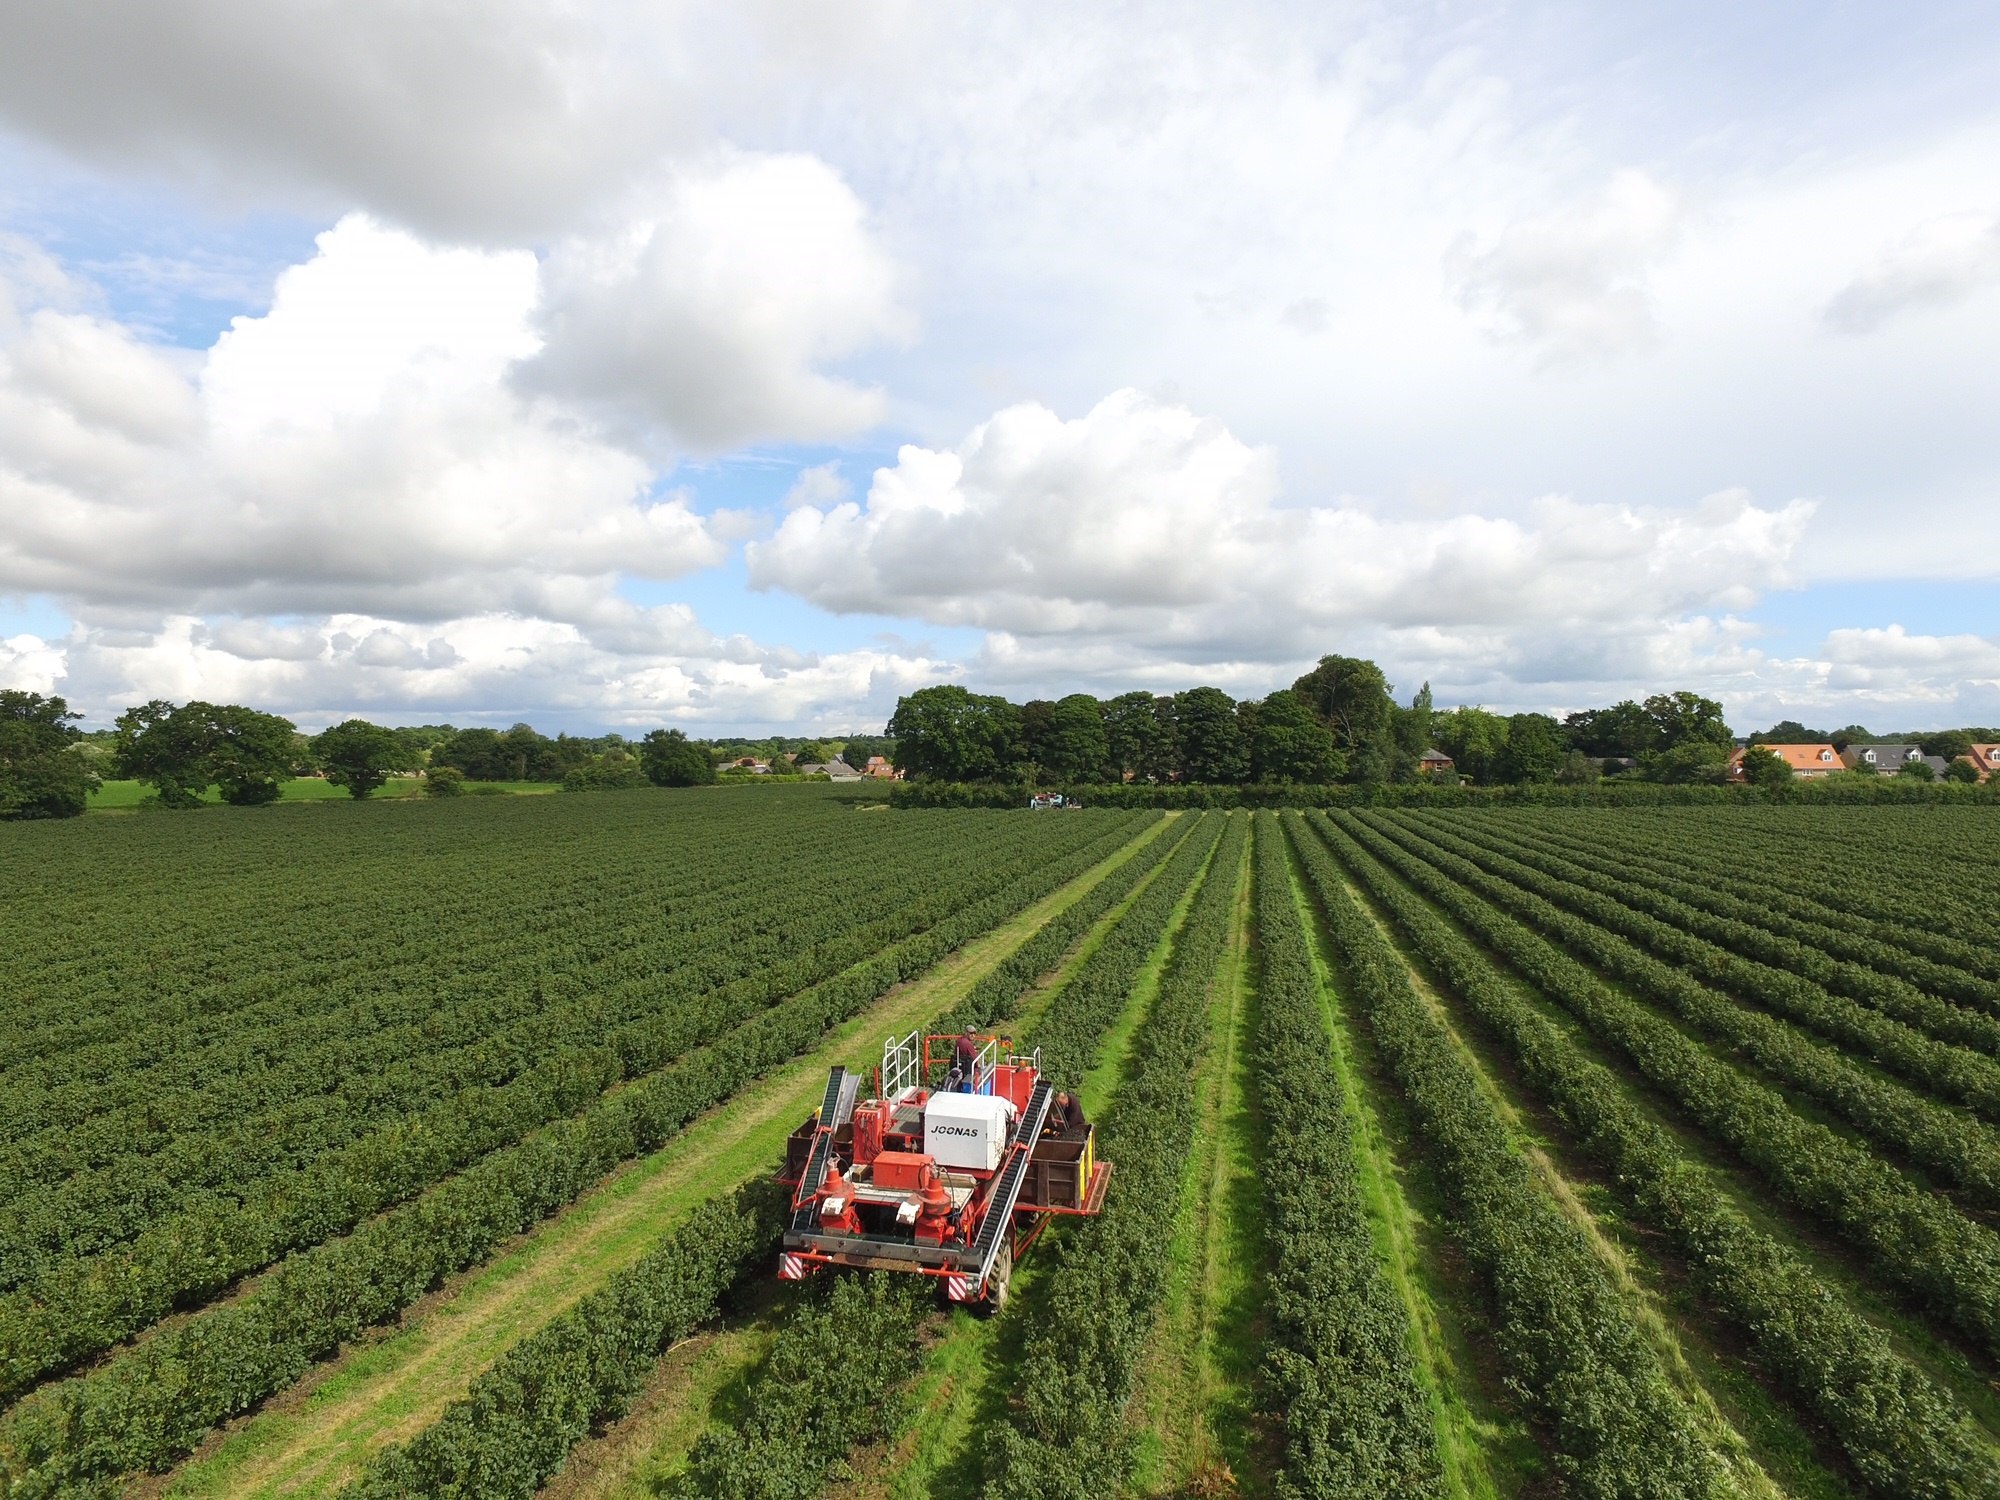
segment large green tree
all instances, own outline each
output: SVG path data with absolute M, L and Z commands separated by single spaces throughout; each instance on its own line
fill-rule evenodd
M 896 744 L 895 765 L 915 778 L 951 781 L 997 780 L 1016 775 L 1024 761 L 1020 709 L 999 697 L 973 694 L 959 685 L 942 685 L 921 689 L 900 699 L 887 727 Z
M 1290 690 L 1280 690 L 1267 696 L 1258 707 L 1251 744 L 1252 775 L 1256 781 L 1322 784 L 1337 780 L 1345 767 L 1340 753 L 1334 746 L 1332 735 L 1299 694 Z
M 1102 713 L 1110 768 L 1115 776 L 1129 775 L 1138 780 L 1165 782 L 1178 762 L 1172 700 L 1139 689 L 1119 696 L 1104 704 Z
M 1455 771 L 1479 784 L 1490 784 L 1501 779 L 1501 759 L 1507 740 L 1508 721 L 1502 716 L 1475 706 L 1462 706 L 1433 716 L 1434 743 L 1452 757 Z
M 1109 759 L 1109 745 L 1101 705 L 1092 695 L 1078 693 L 1065 696 L 1054 704 L 1035 759 L 1046 779 L 1064 782 L 1094 781 L 1103 778 Z
M 1655 749 L 1668 750 L 1690 743 L 1718 744 L 1726 747 L 1732 744 L 1732 734 L 1724 718 L 1724 711 L 1720 703 L 1688 691 L 1683 690 L 1647 697 L 1643 706 L 1656 731 Z
M 1607 708 L 1581 711 L 1567 715 L 1564 728 L 1572 747 L 1590 756 L 1636 758 L 1658 747 L 1659 726 L 1643 706 L 1633 700 L 1624 700 Z
M 1217 784 L 1240 783 L 1249 771 L 1249 756 L 1233 699 L 1219 689 L 1203 685 L 1175 696 L 1174 706 L 1183 781 Z
M 656 786 L 679 787 L 713 784 L 717 778 L 714 760 L 707 749 L 690 741 L 683 731 L 676 729 L 656 729 L 645 735 L 639 745 L 639 762 L 647 778 Z
M 84 812 L 98 779 L 74 747 L 80 737 L 72 722 L 81 716 L 70 711 L 64 698 L 17 690 L 0 690 L 0 818 L 51 818 L 75 816 Z
M 394 730 L 357 718 L 338 723 L 312 738 L 311 752 L 330 783 L 344 787 L 354 799 L 365 799 L 384 784 L 392 773 L 416 768 L 416 756 L 408 744 Z
M 431 749 L 430 764 L 457 768 L 469 779 L 491 781 L 559 781 L 565 772 L 563 748 L 525 723 L 517 723 L 504 732 L 478 726 L 460 730 Z M 592 751 L 579 744 L 580 757 L 586 758 Z
M 1292 685 L 1332 734 L 1334 745 L 1347 758 L 1349 778 L 1367 783 L 1390 780 L 1396 769 L 1395 715 L 1397 710 L 1385 675 L 1373 661 L 1328 654 Z
M 1511 783 L 1552 783 L 1564 762 L 1567 749 L 1562 728 L 1552 717 L 1543 714 L 1520 713 L 1510 716 L 1507 722 L 1507 739 L 1499 759 L 1499 779 Z
M 238 705 L 217 705 L 197 700 L 177 707 L 161 699 L 128 710 L 117 719 L 117 762 L 123 774 L 152 783 L 165 806 L 180 808 L 196 806 L 207 787 L 216 786 L 224 800 L 236 805 L 263 805 L 277 800 L 283 784 L 298 767 L 297 729 L 289 720 Z

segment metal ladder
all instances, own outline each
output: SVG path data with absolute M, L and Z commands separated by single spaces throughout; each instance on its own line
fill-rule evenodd
M 815 1197 L 824 1180 L 832 1158 L 835 1131 L 852 1113 L 861 1077 L 849 1072 L 844 1066 L 836 1065 L 830 1069 L 827 1085 L 818 1116 L 819 1124 L 795 1197 L 791 1228 L 794 1233 L 811 1233 L 816 1230 Z
M 1012 1213 L 1022 1190 L 1035 1144 L 1042 1131 L 1052 1102 L 1053 1090 L 1046 1078 L 1037 1081 L 1023 1110 L 1003 1164 L 996 1178 L 984 1219 L 968 1255 L 968 1262 L 977 1268 L 979 1284 L 984 1283 L 995 1262 L 1011 1222 Z

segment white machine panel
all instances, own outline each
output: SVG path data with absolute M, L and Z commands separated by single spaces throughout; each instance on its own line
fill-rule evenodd
M 1011 1134 L 1014 1107 L 1007 1099 L 990 1095 L 934 1093 L 924 1107 L 925 1149 L 940 1167 L 990 1171 L 997 1168 Z

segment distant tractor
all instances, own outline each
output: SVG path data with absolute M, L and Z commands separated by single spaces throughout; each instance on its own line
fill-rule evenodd
M 1058 1110 L 1056 1093 L 1041 1072 L 1039 1052 L 1017 1056 L 1000 1036 L 919 1035 L 888 1039 L 870 1098 L 857 1102 L 862 1076 L 837 1065 L 830 1072 L 822 1105 L 791 1135 L 782 1180 L 794 1190 L 779 1266 L 780 1279 L 800 1280 L 824 1266 L 843 1266 L 909 1272 L 938 1278 L 949 1301 L 997 1308 L 1004 1304 L 1013 1268 L 1055 1216 L 1099 1213 L 1112 1167 L 1095 1159 L 1094 1129 L 1075 1108 Z

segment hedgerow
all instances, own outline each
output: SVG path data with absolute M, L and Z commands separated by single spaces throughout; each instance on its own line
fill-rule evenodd
M 1990 1052 L 2000 1052 L 2000 983 L 1983 971 L 1994 968 L 1992 959 L 1963 944 L 1949 945 L 1956 961 L 1943 961 L 1933 955 L 1944 946 L 1929 936 L 1842 914 L 1823 903 L 1793 896 L 1766 883 L 1736 879 L 1728 871 L 1702 870 L 1699 881 L 1689 879 L 1686 861 L 1669 863 L 1657 846 L 1647 851 L 1618 842 L 1616 859 L 1605 858 L 1606 841 L 1599 839 L 1595 850 L 1572 846 L 1539 826 L 1477 821 L 1464 831 L 1504 833 L 1512 841 L 1618 879 L 1622 889 L 1643 888 L 1714 915 L 1748 923 L 1794 945 L 1770 949 L 1757 933 L 1740 934 L 1745 946 L 1738 946 L 1734 926 L 1719 926 L 1701 934 L 1747 955 L 1786 966 L 1801 949 L 1814 969 L 1799 968 L 1834 991 L 1867 1001 L 1873 992 L 1868 976 L 1851 974 L 1848 965 L 1861 965 L 1934 996 L 1988 1012 L 1983 1016 L 1942 1009 L 1934 1012 L 1954 1030 L 1933 1030 L 1933 1034 Z M 1917 935 L 1921 944 L 1913 949 L 1906 939 Z
M 1057 992 L 1025 1043 L 1041 1050 L 1043 1069 L 1057 1086 L 1074 1090 L 1097 1060 L 1105 1033 L 1129 1002 L 1140 971 L 1166 935 L 1175 909 L 1218 856 L 1217 848 L 1229 825 L 1222 816 L 1196 815 L 1196 825 L 1171 862 Z
M 1732 903 L 1733 916 L 1705 909 L 1715 901 L 1688 882 L 1674 882 L 1675 891 L 1659 890 L 1657 881 L 1634 880 L 1615 864 L 1571 857 L 1527 846 L 1475 821 L 1454 830 L 1557 879 L 1566 889 L 1612 899 L 1627 909 L 1628 935 L 1683 965 L 1699 960 L 1704 972 L 1728 975 L 1733 982 L 1771 984 L 1769 970 L 1872 1009 L 1930 1038 L 1991 1053 L 2000 1052 L 2000 1021 L 1922 991 L 1915 977 L 1917 970 L 1936 967 L 1884 945 L 1873 945 L 1881 969 L 1828 956 L 1827 944 L 1841 945 L 1839 933 L 1798 922 L 1784 922 L 1795 931 L 1781 934 L 1758 924 L 1784 921 L 1742 901 Z M 2000 998 L 2000 988 L 1967 974 L 1962 989 Z M 1423 819 L 1421 826 L 1443 831 L 1449 826 Z M 2000 1081 L 2000 1065 L 1987 1064 Z
M 1427 826 L 1428 844 L 1407 844 L 1420 856 L 1433 847 L 1464 855 L 1499 877 L 1502 883 L 1482 888 L 1561 944 L 1567 953 L 1582 957 L 1665 1005 L 1689 1025 L 1735 1049 L 1789 1087 L 1824 1104 L 1868 1136 L 1890 1147 L 1962 1190 L 1973 1202 L 2000 1206 L 2000 1143 L 1975 1120 L 1864 1068 L 1849 1057 L 1806 1036 L 1785 1021 L 1736 1004 L 1689 976 L 1692 961 L 1672 966 L 1580 916 L 1550 910 L 1543 897 L 1610 923 L 1621 922 L 1614 901 L 1567 886 L 1535 869 Z M 1841 1001 L 1801 993 L 1805 983 L 1775 971 L 1756 977 L 1763 994 L 1783 987 L 1795 1001 L 1788 1011 L 1813 1007 L 1827 1030 L 1842 1029 L 1843 1020 L 1823 1013 L 1849 1008 Z M 1896 1059 L 1898 1072 L 1920 1072 L 1912 1058 L 1950 1050 L 1900 1033 L 1873 1054 L 1880 1060 Z M 1894 1024 L 1865 1016 L 1845 1023 L 1872 1036 Z M 1410 830 L 1382 824 L 1394 838 L 1412 839 Z M 1970 1055 L 1950 1054 L 1940 1071 Z M 1725 980 L 1736 961 L 1724 961 Z
M 732 1193 L 720 1194 L 700 1204 L 660 1246 L 546 1326 L 521 1341 L 411 1444 L 386 1450 L 344 1493 L 356 1500 L 422 1495 L 485 1500 L 531 1496 L 558 1469 L 576 1443 L 608 1419 L 622 1413 L 647 1378 L 661 1352 L 711 1319 L 746 1270 L 768 1267 L 769 1251 L 781 1230 L 787 1201 L 782 1187 L 761 1178 Z
M 1647 1220 L 1669 1236 L 1701 1290 L 1743 1331 L 1760 1359 L 1828 1430 L 1872 1492 L 1886 1500 L 1928 1500 L 2000 1494 L 2000 1464 L 1956 1400 L 1895 1353 L 1886 1336 L 1847 1306 L 1800 1258 L 1754 1227 L 1619 1087 L 1609 1070 L 1585 1057 L 1561 1031 L 1512 994 L 1483 955 L 1342 831 L 1321 827 L 1343 863 L 1383 906 L 1420 956 L 1506 1047 L 1527 1083 L 1575 1133 L 1583 1149 L 1606 1168 L 1613 1187 Z
M 1913 920 L 1929 909 L 1929 888 L 1922 903 L 1828 887 L 1830 883 L 1802 868 L 1796 853 L 1790 858 L 1737 841 L 1729 850 L 1725 861 L 1703 859 L 1698 866 L 1704 887 L 1723 897 L 1756 902 L 1770 910 L 1884 943 L 1955 973 L 1970 974 L 1989 982 L 2000 978 L 2000 955 L 1960 935 L 1934 931 Z M 1677 876 L 1691 872 L 1687 842 L 1662 842 L 1658 830 L 1608 825 L 1599 818 L 1586 830 L 1547 818 L 1507 816 L 1499 824 L 1575 850 L 1579 834 L 1586 834 L 1590 848 L 1613 852 L 1641 875 L 1654 866 Z
M 459 1176 L 338 1239 L 291 1257 L 247 1295 L 159 1333 L 87 1374 L 37 1391 L 0 1419 L 0 1472 L 13 1477 L 13 1493 L 28 1497 L 168 1463 L 190 1449 L 210 1426 L 281 1389 L 361 1329 L 391 1316 L 447 1274 L 482 1259 L 501 1241 L 563 1205 L 621 1160 L 656 1148 L 677 1129 L 769 1068 L 790 1059 L 891 986 L 1068 881 L 1089 861 L 1087 851 L 1041 867 L 1012 887 L 958 912 L 926 931 L 760 1015 L 658 1074 L 601 1098 L 584 1113 L 491 1154 Z
M 901 1418 L 900 1392 L 920 1355 L 915 1330 L 934 1304 L 928 1278 L 880 1276 L 834 1278 L 795 1313 L 758 1378 L 755 1398 L 733 1431 L 709 1433 L 695 1444 L 686 1469 L 668 1493 L 700 1500 L 792 1500 L 819 1492 L 830 1466 L 858 1444 L 893 1431 Z
M 1430 1405 L 1414 1372 L 1408 1311 L 1387 1280 L 1361 1196 L 1352 1124 L 1332 1083 L 1331 1046 L 1281 831 L 1271 813 L 1258 814 L 1253 905 L 1259 959 L 1255 1078 L 1265 1128 L 1257 1173 L 1269 1214 L 1273 1261 L 1266 1290 L 1270 1327 L 1263 1364 L 1269 1410 L 1284 1434 L 1283 1461 L 1275 1480 L 1279 1495 L 1301 1499 L 1443 1493 L 1443 1477 Z
M 1881 1274 L 1991 1351 L 2000 1351 L 2000 1237 L 1918 1187 L 1880 1159 L 1793 1110 L 1776 1091 L 1744 1075 L 1662 1019 L 1613 991 L 1594 974 L 1474 891 L 1525 903 L 1540 900 L 1435 847 L 1421 858 L 1344 813 L 1339 825 L 1472 931 L 1687 1112 L 1696 1123 L 1760 1173 L 1782 1199 L 1826 1222 Z
M 1418 1133 L 1452 1206 L 1454 1239 L 1491 1292 L 1498 1345 L 1510 1381 L 1547 1435 L 1556 1465 L 1572 1492 L 1596 1500 L 1627 1497 L 1721 1496 L 1732 1492 L 1724 1469 L 1707 1448 L 1582 1230 L 1565 1217 L 1511 1142 L 1508 1131 L 1446 1026 L 1415 993 L 1403 962 L 1353 897 L 1324 847 L 1313 840 L 1295 839 L 1355 1004 L 1365 1018 L 1390 1075 L 1411 1106 Z
M 1231 816 L 1174 945 L 1156 997 L 1134 1038 L 1131 1067 L 1101 1128 L 1102 1154 L 1117 1165 L 1102 1212 L 1054 1247 L 1037 1318 L 1026 1330 L 1015 1405 L 991 1439 L 992 1492 L 1006 1500 L 1084 1500 L 1116 1492 L 1131 1464 L 1130 1434 L 1122 1419 L 1135 1365 L 1164 1293 L 1167 1268 L 1160 1217 L 1176 1199 L 1197 1127 L 1192 1076 L 1207 1037 L 1207 996 L 1224 948 L 1248 822 Z

